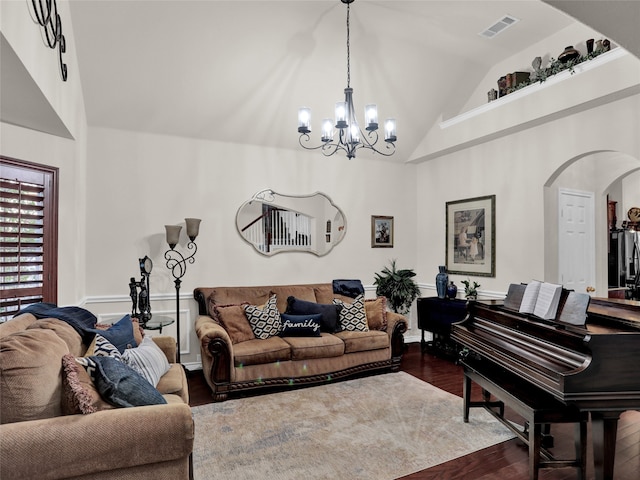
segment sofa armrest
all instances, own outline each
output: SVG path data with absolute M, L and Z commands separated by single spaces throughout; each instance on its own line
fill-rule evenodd
M 170 364 L 176 363 L 177 345 L 175 338 L 170 336 L 155 336 L 151 338 L 158 346 L 162 350 Z
M 219 384 L 227 384 L 234 380 L 234 361 L 233 344 L 228 334 L 224 328 L 207 315 L 202 315 L 197 318 L 195 323 L 196 331 L 200 344 L 203 372 L 205 378 L 215 394 Z
M 394 312 L 387 311 L 386 315 L 387 317 L 387 332 L 389 336 L 391 348 L 391 353 L 392 357 L 397 358 L 401 357 L 404 352 L 405 347 L 404 344 L 404 334 L 407 330 L 408 326 L 408 322 L 404 316 Z
M 193 450 L 194 426 L 190 408 L 186 403 L 171 404 L 106 410 L 87 415 L 72 415 L 0 425 L 0 436 L 2 440 L 2 449 L 0 457 L 0 469 L 3 478 L 19 479 L 36 478 L 44 480 L 66 478 L 73 476 L 86 476 L 119 468 L 125 468 L 187 458 Z

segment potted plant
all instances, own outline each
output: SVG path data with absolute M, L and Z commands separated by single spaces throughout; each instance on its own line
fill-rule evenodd
M 390 307 L 395 313 L 404 314 L 408 313 L 412 303 L 420 294 L 420 288 L 413 279 L 417 273 L 410 269 L 396 269 L 396 260 L 391 260 L 391 269 L 385 266 L 380 273 L 375 273 L 375 278 L 374 285 L 377 285 L 376 294 L 387 298 Z
M 481 285 L 475 281 L 471 282 L 468 278 L 467 280 L 462 280 L 461 283 L 464 284 L 465 288 L 465 298 L 470 299 L 476 299 L 478 295 L 478 294 L 477 290 Z

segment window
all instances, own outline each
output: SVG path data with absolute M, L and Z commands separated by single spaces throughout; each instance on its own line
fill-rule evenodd
M 40 301 L 57 303 L 57 211 L 58 169 L 34 164 L 6 157 L 0 157 L 0 294 L 0 322 L 8 320 L 21 308 L 29 304 Z

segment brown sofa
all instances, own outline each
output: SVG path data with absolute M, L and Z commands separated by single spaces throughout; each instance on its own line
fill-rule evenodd
M 47 318 L 38 320 L 28 312 L 0 325 L 0 390 L 2 412 L 0 430 L 0 477 L 10 479 L 125 479 L 189 479 L 194 427 L 188 400 L 188 386 L 183 368 L 175 363 L 175 340 L 170 337 L 153 337 L 154 342 L 165 352 L 171 368 L 159 381 L 157 388 L 168 404 L 121 408 L 106 405 L 94 413 L 68 414 L 69 367 L 64 368 L 62 359 L 67 353 L 80 358 L 87 349 L 76 330 L 62 320 Z
M 281 314 L 286 311 L 288 297 L 323 305 L 332 304 L 335 297 L 351 304 L 355 299 L 334 294 L 332 284 L 283 285 L 273 286 L 196 288 L 193 294 L 199 305 L 199 316 L 196 321 L 196 331 L 200 344 L 204 377 L 212 390 L 215 401 L 224 401 L 229 394 L 256 391 L 269 388 L 320 384 L 368 372 L 397 371 L 399 367 L 404 347 L 404 333 L 407 328 L 407 321 L 402 315 L 387 311 L 384 297 L 365 301 L 368 331 L 341 331 L 334 333 L 323 332 L 320 337 L 298 337 L 276 336 L 260 340 L 233 319 L 241 320 L 243 304 L 262 306 L 275 294 L 277 299 L 277 308 Z

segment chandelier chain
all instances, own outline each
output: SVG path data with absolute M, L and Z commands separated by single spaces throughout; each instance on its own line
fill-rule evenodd
M 347 6 L 347 18 L 346 22 L 347 28 L 347 86 L 349 89 L 350 85 L 350 3 L 348 3 Z

